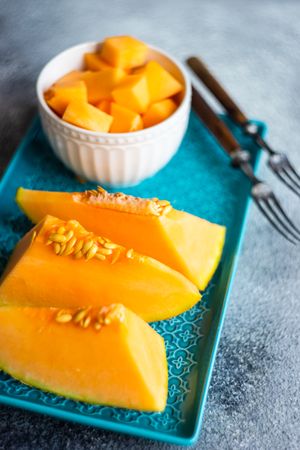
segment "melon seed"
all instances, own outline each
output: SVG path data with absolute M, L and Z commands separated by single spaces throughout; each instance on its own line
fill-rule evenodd
M 166 200 L 160 200 L 159 199 L 158 204 L 163 207 L 166 206 L 170 205 L 170 202 Z
M 64 243 L 62 244 L 61 245 L 61 249 L 59 253 L 59 256 L 62 256 L 63 255 L 66 248 L 66 244 Z
M 67 223 L 67 224 L 72 226 L 76 228 L 80 225 L 78 221 L 76 220 L 69 220 Z
M 84 319 L 88 311 L 87 309 L 81 309 L 75 314 L 74 318 L 74 322 L 77 323 L 81 322 L 80 321 Z
M 104 248 L 109 249 L 115 249 L 119 247 L 119 245 L 112 242 L 105 242 L 104 244 Z
M 107 256 L 112 254 L 113 252 L 113 250 L 104 248 L 99 248 L 98 251 L 98 253 L 105 255 L 107 255 Z
M 134 250 L 132 248 L 130 249 L 126 252 L 126 257 L 129 258 L 133 258 L 133 254 Z
M 59 323 L 67 323 L 71 321 L 72 320 L 72 316 L 71 314 L 66 312 L 61 311 L 57 313 L 56 320 Z
M 83 255 L 82 251 L 78 251 L 78 252 L 74 254 L 76 255 L 74 255 L 76 259 L 80 259 Z
M 54 251 L 57 256 L 60 252 L 61 248 L 61 247 L 59 243 L 54 243 Z
M 113 255 L 111 260 L 111 264 L 114 264 L 118 259 L 120 255 L 120 250 L 116 250 Z
M 106 256 L 99 253 L 96 253 L 95 256 L 98 260 L 104 261 L 106 258 Z
M 84 318 L 81 322 L 81 326 L 84 328 L 87 328 L 90 324 L 91 320 L 91 316 L 89 314 L 88 316 Z
M 74 252 L 76 253 L 82 249 L 84 242 L 83 240 L 78 240 L 80 241 L 77 241 L 76 245 L 75 243 Z
M 63 253 L 67 254 L 68 252 L 68 255 L 70 250 L 74 251 L 73 250 L 73 248 L 77 240 L 76 237 L 72 237 L 68 242 L 66 246 L 65 252 Z
M 52 242 L 62 243 L 66 241 L 66 237 L 63 235 L 61 235 L 57 233 L 54 233 L 49 236 L 49 240 L 54 241 Z
M 97 252 L 98 250 L 98 246 L 95 244 L 93 244 L 91 248 L 90 248 L 85 256 L 87 261 L 93 258 Z
M 96 331 L 99 331 L 102 327 L 102 326 L 99 322 L 95 322 L 94 327 Z
M 93 240 L 89 240 L 85 242 L 82 249 L 82 253 L 84 254 L 88 252 L 93 245 L 94 244 Z
M 65 236 L 66 238 L 66 242 L 67 242 L 74 236 L 74 232 L 73 230 L 69 230 Z

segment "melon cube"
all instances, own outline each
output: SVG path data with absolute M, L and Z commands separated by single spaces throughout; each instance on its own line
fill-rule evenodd
M 95 105 L 97 108 L 104 112 L 108 114 L 110 114 L 111 110 L 111 102 L 108 100 L 102 100 L 96 105 Z
M 147 109 L 149 105 L 149 91 L 146 76 L 142 74 L 143 75 L 130 75 L 125 78 L 112 92 L 112 96 L 115 102 L 129 109 L 138 113 L 144 113 Z
M 84 72 L 83 71 L 79 71 L 75 70 L 70 72 L 69 72 L 57 80 L 54 84 L 54 85 L 58 85 L 67 83 L 75 81 L 81 80 L 82 76 Z
M 74 100 L 78 100 L 83 102 L 87 100 L 87 89 L 84 82 L 80 80 L 76 80 L 53 85 L 45 94 L 45 99 L 48 104 L 58 115 L 62 116 L 69 103 Z
M 125 69 L 130 69 L 141 65 L 145 63 L 146 56 L 148 50 L 146 44 L 130 36 L 116 36 L 105 39 L 101 49 L 100 56 L 111 65 L 117 67 Z
M 149 127 L 153 126 L 163 121 L 173 114 L 177 107 L 175 101 L 171 99 L 166 99 L 159 102 L 154 103 L 149 107 L 147 111 L 143 117 L 144 126 Z
M 137 113 L 115 103 L 111 103 L 111 114 L 113 118 L 112 126 L 111 127 L 110 132 L 114 133 L 118 133 L 129 132 L 140 130 L 143 128 L 143 122 L 141 116 Z
M 107 114 L 95 107 L 83 101 L 73 100 L 75 101 L 70 102 L 63 116 L 63 120 L 74 125 L 88 130 L 100 132 L 108 132 L 112 123 L 113 119 L 110 115 Z
M 98 103 L 104 99 L 110 99 L 112 90 L 116 87 L 125 76 L 127 74 L 121 69 L 115 68 L 94 72 L 89 71 L 85 72 L 82 78 L 87 88 L 88 102 L 94 104 Z
M 112 68 L 112 66 L 108 64 L 100 58 L 98 54 L 94 53 L 86 53 L 85 52 L 84 57 L 85 66 L 87 70 L 96 71 L 104 70 Z
M 182 84 L 165 69 L 156 61 L 150 61 L 146 66 L 143 73 L 146 74 L 149 88 L 150 100 L 151 103 L 157 102 L 164 99 L 172 96 L 180 92 L 183 88 Z

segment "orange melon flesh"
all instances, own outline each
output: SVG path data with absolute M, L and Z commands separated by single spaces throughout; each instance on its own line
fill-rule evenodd
M 108 114 L 112 113 L 111 112 L 111 102 L 108 100 L 102 100 L 96 105 L 95 106 L 102 111 Z
M 183 88 L 182 84 L 165 69 L 156 61 L 151 61 L 147 63 L 144 69 L 140 70 L 146 75 L 148 83 L 149 92 L 150 98 L 151 103 L 157 102 L 174 95 L 180 92 Z
M 67 82 L 59 83 L 52 86 L 45 94 L 45 99 L 48 104 L 55 112 L 61 116 L 63 115 L 69 103 L 72 101 L 78 100 L 83 102 L 87 102 L 87 89 L 83 81 L 79 80 L 69 81 Z
M 126 72 L 121 69 L 116 68 L 109 69 L 95 72 L 87 71 L 82 75 L 82 79 L 86 86 L 88 98 L 88 102 L 92 104 L 98 104 L 102 99 L 111 99 L 111 92 L 120 82 L 125 76 Z
M 112 68 L 112 66 L 108 64 L 100 58 L 98 54 L 94 53 L 86 53 L 85 52 L 84 57 L 85 66 L 87 70 L 96 71 L 104 70 Z
M 81 80 L 82 76 L 84 72 L 83 71 L 79 71 L 76 70 L 69 72 L 57 80 L 54 84 L 55 85 L 59 85 L 75 81 Z
M 149 411 L 163 411 L 166 405 L 167 391 L 167 365 L 164 341 L 151 327 L 135 314 L 121 305 L 115 305 L 104 313 L 104 320 L 109 324 L 97 325 L 101 327 L 97 331 L 94 326 L 101 311 L 91 309 L 88 316 L 93 319 L 85 329 L 82 324 L 73 322 L 78 310 L 60 311 L 54 308 L 22 307 L 0 307 L 0 368 L 24 383 L 61 395 L 86 402 Z M 64 315 L 69 314 L 73 319 L 65 324 L 57 321 Z
M 62 118 L 67 122 L 79 127 L 89 130 L 99 132 L 109 132 L 113 119 L 110 115 L 93 106 L 84 101 L 75 100 L 70 102 L 66 109 Z
M 47 215 L 35 228 L 25 235 L 15 248 L 0 282 L 0 304 L 5 305 L 30 306 L 78 307 L 90 305 L 95 306 L 106 306 L 122 298 L 122 303 L 147 321 L 156 321 L 175 316 L 192 307 L 200 298 L 197 288 L 180 273 L 149 257 L 141 255 L 131 249 L 127 249 L 86 231 L 77 221 L 64 221 Z M 65 241 L 58 245 L 53 236 L 59 234 L 61 229 L 65 229 L 64 235 L 59 237 Z M 69 242 L 65 236 L 72 235 Z
M 176 103 L 171 99 L 167 99 L 151 104 L 149 108 L 143 117 L 143 122 L 146 127 L 150 127 L 155 125 L 161 122 L 166 119 L 173 114 L 177 107 Z
M 149 93 L 147 81 L 146 77 L 143 75 L 129 75 L 113 90 L 111 95 L 116 103 L 138 113 L 142 113 L 146 111 L 149 105 Z
M 114 37 L 106 38 L 103 43 L 100 53 L 101 58 L 108 62 L 110 65 L 121 68 L 126 69 L 131 69 L 135 67 L 139 66 L 145 63 L 145 61 L 148 49 L 146 45 L 142 42 L 130 36 L 116 36 Z
M 115 103 L 111 103 L 111 114 L 113 118 L 112 126 L 111 127 L 110 132 L 114 133 L 118 133 L 129 132 L 140 130 L 143 128 L 143 122 L 141 116 L 137 113 Z
M 176 210 L 170 206 L 168 214 L 164 213 L 169 205 L 162 209 L 163 215 L 156 211 L 155 206 L 157 202 L 146 199 L 140 199 L 130 196 L 118 197 L 118 194 L 103 194 L 92 195 L 88 192 L 84 193 L 71 193 L 35 191 L 19 188 L 17 195 L 17 202 L 21 208 L 33 222 L 37 222 L 47 213 L 60 216 L 66 220 L 75 217 L 88 228 L 99 234 L 105 234 L 116 242 L 135 249 L 160 261 L 181 272 L 203 291 L 213 275 L 220 260 L 225 238 L 225 227 L 210 222 L 185 212 Z M 153 205 L 153 212 L 147 210 L 146 205 Z

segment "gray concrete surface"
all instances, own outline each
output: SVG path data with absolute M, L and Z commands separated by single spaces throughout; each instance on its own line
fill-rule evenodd
M 86 0 L 45 1 L 31 0 L 0 0 L 0 170 L 2 171 L 35 112 L 34 84 L 38 73 L 47 60 L 65 48 L 82 41 L 97 40 L 106 35 L 131 33 L 147 41 L 165 48 L 182 59 L 189 54 L 200 54 L 215 71 L 251 116 L 265 120 L 270 126 L 270 141 L 274 146 L 287 152 L 299 169 L 300 165 L 300 134 L 299 129 L 300 97 L 300 2 L 289 0 L 215 0 L 126 0 Z M 300 414 L 299 410 L 300 366 L 299 354 L 300 320 L 300 260 L 299 247 L 292 248 L 270 228 L 254 207 L 252 207 L 239 267 L 236 277 L 208 397 L 201 437 L 195 448 L 208 449 L 300 449 Z M 63 422 L 0 405 L 0 449 L 142 449 L 168 449 L 168 445 L 146 441 Z M 274 176 L 263 166 L 260 174 L 272 184 L 293 218 L 300 222 L 299 211 L 300 201 L 277 182 Z

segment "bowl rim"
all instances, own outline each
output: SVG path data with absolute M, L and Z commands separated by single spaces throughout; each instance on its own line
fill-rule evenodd
M 56 123 L 65 128 L 88 136 L 103 138 L 110 138 L 139 137 L 153 134 L 153 131 L 158 132 L 160 127 L 162 131 L 166 126 L 179 115 L 183 108 L 190 102 L 191 94 L 191 82 L 188 72 L 179 60 L 160 48 L 149 44 L 147 46 L 168 59 L 178 68 L 183 78 L 185 86 L 185 90 L 183 98 L 180 104 L 174 113 L 166 119 L 156 125 L 136 131 L 119 133 L 99 132 L 84 129 L 76 126 L 64 121 L 53 112 L 46 102 L 41 87 L 41 81 L 44 75 L 47 71 L 54 60 L 60 58 L 70 51 L 75 49 L 80 50 L 82 47 L 82 53 L 84 53 L 84 48 L 98 45 L 102 42 L 94 41 L 89 41 L 69 47 L 56 55 L 47 62 L 39 73 L 36 83 L 36 92 L 39 104 L 43 109 Z

